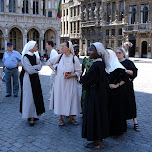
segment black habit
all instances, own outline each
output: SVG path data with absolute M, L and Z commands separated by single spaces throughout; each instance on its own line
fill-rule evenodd
M 29 74 L 31 84 L 32 90 L 34 100 L 35 108 L 36 106 L 36 111 L 37 115 L 40 115 L 45 112 L 44 104 L 43 99 L 41 87 L 40 80 L 38 74 L 39 73 L 34 73 L 36 74 Z M 22 66 L 22 70 L 20 76 L 21 90 L 21 94 L 20 109 L 21 114 L 22 112 L 22 93 L 23 79 L 25 71 L 23 67 Z M 32 66 L 36 65 L 36 57 L 35 55 L 31 56 L 27 54 L 25 56 L 28 58 Z
M 99 61 L 97 61 L 93 63 L 88 72 L 81 78 L 80 83 L 82 83 L 84 88 L 86 89 L 85 101 L 84 106 L 84 111 L 82 129 L 82 138 L 87 138 L 88 141 L 100 140 L 108 137 L 109 135 L 109 126 L 108 107 L 108 102 L 107 87 L 108 89 L 107 76 L 105 70 L 105 66 L 103 62 Z
M 109 102 L 110 120 L 110 135 L 114 136 L 118 136 L 124 133 L 125 130 L 126 132 L 126 103 L 128 100 L 128 95 L 127 84 L 129 80 L 128 81 L 128 77 L 125 71 L 125 69 L 121 69 L 120 68 L 116 69 L 108 75 L 108 78 L 109 84 L 116 84 L 122 82 L 120 81 L 124 81 L 126 83 L 114 89 L 110 89 L 109 94 Z
M 137 78 L 137 72 L 138 70 L 135 66 L 133 62 L 127 59 L 123 60 L 125 61 L 120 62 L 127 70 L 131 70 L 133 71 L 133 75 L 131 76 L 132 75 L 127 75 L 129 76 L 129 80 L 130 80 L 128 84 L 129 96 L 129 100 L 127 104 L 127 119 L 137 118 L 135 117 L 137 117 L 136 106 L 135 96 L 133 86 L 133 81 L 135 78 L 136 76 Z

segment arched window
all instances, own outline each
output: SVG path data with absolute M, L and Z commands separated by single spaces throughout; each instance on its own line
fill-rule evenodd
M 16 49 L 16 31 L 14 30 L 13 29 L 10 33 L 10 40 L 13 44 L 13 48 Z
M 4 12 L 4 0 L 1 0 L 1 5 L 0 3 L 1 8 L 1 12 Z
M 9 0 L 9 12 L 15 12 L 16 10 L 16 4 L 15 0 Z
M 130 6 L 129 7 L 129 24 L 133 24 L 137 22 L 137 6 L 136 5 L 132 5 Z
M 141 23 L 145 23 L 149 21 L 149 4 L 141 4 Z

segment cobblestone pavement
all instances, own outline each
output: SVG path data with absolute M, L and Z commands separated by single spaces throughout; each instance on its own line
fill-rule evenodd
M 6 84 L 2 83 L 2 93 L 0 96 L 0 151 L 5 152 L 5 151 L 12 152 L 61 152 L 85 152 L 89 151 L 116 152 L 136 152 L 134 151 L 143 152 L 152 152 L 152 60 L 145 61 L 135 59 L 135 64 L 139 70 L 138 75 L 134 82 L 134 86 L 136 93 L 136 97 L 138 112 L 138 120 L 141 130 L 139 133 L 133 130 L 133 124 L 132 120 L 128 120 L 128 129 L 126 133 L 121 137 L 117 139 L 107 138 L 101 145 L 101 150 L 93 150 L 87 149 L 83 146 L 87 141 L 81 138 L 81 126 L 82 120 L 81 116 L 75 117 L 80 124 L 79 126 L 74 126 L 69 123 L 68 118 L 64 118 L 66 123 L 65 127 L 58 127 L 58 116 L 54 115 L 53 111 L 48 110 L 49 103 L 48 99 L 50 94 L 49 89 L 49 78 L 51 71 L 45 64 L 40 73 L 40 78 L 42 86 L 43 93 L 46 111 L 46 113 L 41 116 L 39 122 L 38 120 L 33 128 L 29 126 L 26 120 L 22 119 L 19 110 L 20 94 L 18 98 L 13 97 L 5 98 L 5 85 Z M 0 72 L 2 72 L 2 63 L 0 60 Z

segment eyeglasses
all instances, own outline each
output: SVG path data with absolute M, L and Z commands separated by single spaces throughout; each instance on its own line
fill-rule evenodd
M 116 52 L 116 54 L 121 54 L 123 52 Z

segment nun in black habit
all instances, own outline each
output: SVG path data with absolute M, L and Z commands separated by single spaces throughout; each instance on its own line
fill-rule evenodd
M 119 137 L 121 135 L 126 131 L 126 103 L 128 100 L 128 91 L 127 89 L 128 77 L 125 71 L 125 68 L 120 64 L 116 55 L 115 52 L 109 49 L 107 49 L 108 56 L 110 63 L 111 68 L 109 70 L 108 78 L 110 90 L 109 96 L 109 100 L 110 118 L 110 135 L 113 136 Z
M 25 118 L 29 120 L 29 124 L 30 126 L 34 126 L 34 120 L 37 120 L 39 115 L 40 115 L 45 112 L 44 104 L 43 99 L 42 93 L 41 86 L 38 74 L 38 71 L 40 71 L 42 67 L 42 65 L 40 61 L 36 56 L 36 55 L 33 53 L 37 51 L 37 43 L 34 41 L 29 41 L 24 47 L 22 54 L 22 61 L 21 59 L 22 65 L 22 70 L 20 75 L 21 89 L 21 96 L 20 111 L 22 114 L 22 118 Z
M 100 144 L 99 141 L 104 139 L 108 137 L 109 135 L 109 127 L 108 106 L 108 99 L 107 88 L 108 90 L 107 76 L 105 70 L 105 65 L 107 69 L 109 68 L 108 59 L 106 52 L 106 51 L 103 46 L 102 43 L 96 42 L 91 45 L 88 51 L 88 53 L 91 59 L 93 59 L 93 64 L 90 68 L 88 72 L 82 77 L 81 78 L 80 82 L 86 90 L 85 100 L 84 107 L 84 111 L 82 129 L 82 138 L 86 138 L 89 141 L 94 141 L 86 145 L 87 148 L 100 148 Z
M 140 129 L 137 121 L 137 114 L 136 105 L 135 96 L 133 84 L 133 80 L 137 77 L 137 74 L 138 70 L 134 64 L 131 60 L 129 60 L 127 56 L 124 48 L 119 47 L 119 48 L 116 49 L 116 54 L 118 58 L 120 63 L 126 68 L 126 73 L 128 74 L 129 78 L 128 88 L 129 92 L 129 99 L 127 103 L 127 119 L 133 119 L 134 123 L 134 127 L 135 131 L 138 131 L 139 133 Z

